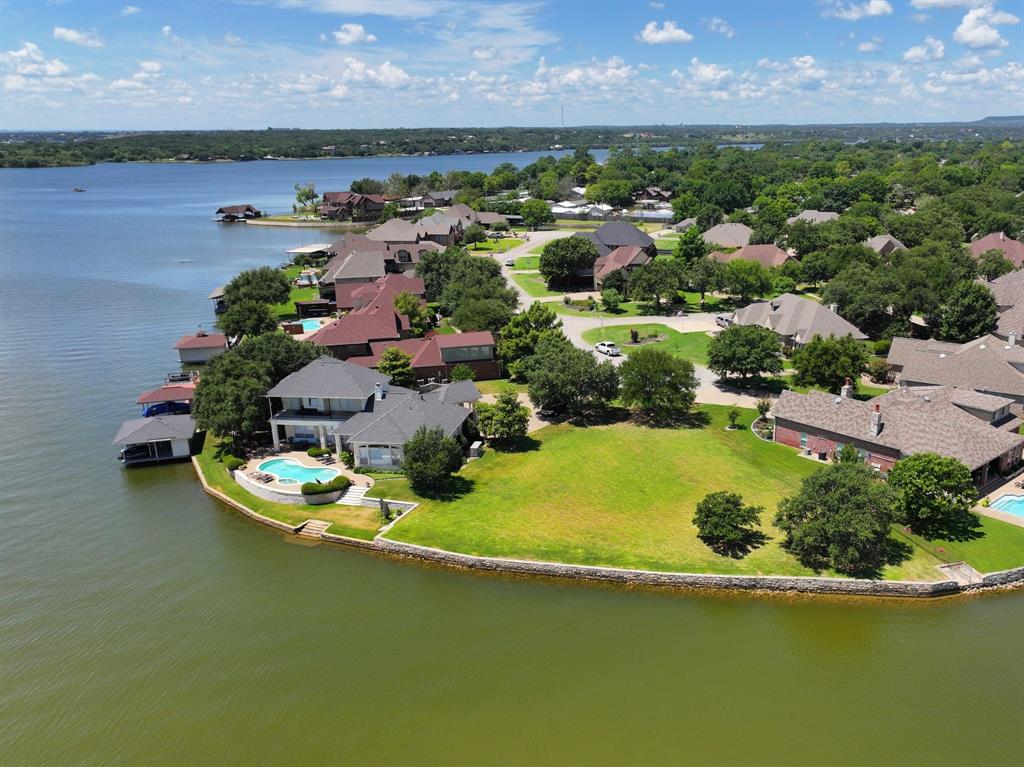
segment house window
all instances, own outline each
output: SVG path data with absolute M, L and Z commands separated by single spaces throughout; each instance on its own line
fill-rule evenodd
M 322 406 L 322 400 L 319 398 L 306 398 L 306 406 L 307 408 L 319 411 L 323 409 Z
M 802 449 L 806 449 L 808 444 L 808 437 L 807 433 L 800 433 L 800 446 Z
M 357 462 L 359 466 L 380 467 L 392 467 L 400 465 L 401 461 L 400 448 L 386 445 L 362 445 L 357 448 Z
M 407 263 L 411 262 L 411 256 L 408 250 L 398 250 L 397 253 L 398 261 L 402 263 Z

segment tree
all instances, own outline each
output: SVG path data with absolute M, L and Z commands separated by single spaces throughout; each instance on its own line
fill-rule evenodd
M 396 386 L 409 387 L 415 385 L 416 377 L 412 365 L 412 356 L 397 347 L 389 347 L 384 350 L 376 367 L 378 372 L 390 377 L 390 383 Z
M 775 375 L 782 371 L 782 347 L 778 336 L 771 330 L 758 326 L 733 324 L 726 328 L 711 340 L 708 349 L 708 368 L 722 377 L 737 375 L 747 378 L 751 376 L 763 374 Z
M 400 209 L 397 203 L 386 203 L 384 206 L 378 219 L 378 223 L 384 223 L 392 219 L 400 216 Z
M 843 337 L 822 337 L 816 335 L 804 346 L 794 353 L 791 360 L 796 372 L 794 379 L 798 385 L 823 387 L 833 392 L 839 392 L 847 378 L 856 383 L 867 369 L 869 354 L 866 345 L 848 335 Z
M 857 263 L 845 269 L 826 285 L 822 293 L 823 304 L 836 304 L 840 315 L 872 338 L 878 338 L 903 329 L 910 315 L 910 310 L 904 307 L 897 282 L 890 269 L 872 269 L 864 263 Z
M 422 336 L 429 328 L 431 324 L 431 318 L 429 310 L 422 303 L 420 298 L 406 291 L 397 293 L 393 300 L 393 306 L 396 312 L 409 318 L 410 329 L 414 336 Z
M 535 230 L 542 225 L 548 223 L 553 223 L 555 219 L 548 206 L 543 200 L 535 199 L 528 199 L 522 205 L 521 214 L 523 218 L 524 224 L 529 230 Z
M 498 300 L 469 298 L 462 301 L 451 316 L 451 320 L 453 325 L 463 331 L 473 331 L 488 330 L 496 333 L 509 322 L 512 316 L 512 310 L 507 303 Z
M 723 287 L 742 302 L 749 302 L 752 298 L 764 295 L 771 290 L 771 272 L 757 261 L 745 259 L 736 259 L 726 263 L 723 270 L 722 281 Z
M 527 310 L 513 317 L 501 330 L 497 353 L 510 376 L 520 377 L 522 363 L 534 353 L 537 342 L 543 332 L 556 331 L 560 336 L 562 324 L 554 310 L 544 303 L 535 300 Z
M 692 226 L 682 233 L 677 241 L 674 253 L 675 257 L 681 259 L 687 263 L 700 259 L 707 255 L 709 251 L 708 245 L 704 240 L 700 231 L 696 226 Z
M 1002 250 L 996 249 L 991 249 L 981 253 L 978 257 L 977 268 L 979 275 L 983 276 L 987 281 L 991 281 L 1002 275 L 1013 271 L 1014 267 L 1013 262 L 1006 258 Z
M 450 380 L 454 382 L 461 381 L 472 381 L 476 379 L 476 372 L 473 367 L 466 363 L 459 363 L 452 368 L 450 374 Z
M 873 357 L 867 362 L 866 372 L 872 381 L 879 384 L 887 384 L 891 382 L 892 378 L 892 372 L 886 360 L 881 357 Z
M 446 435 L 440 427 L 421 426 L 403 446 L 403 455 L 402 468 L 413 490 L 418 493 L 427 493 L 438 490 L 461 466 L 463 458 L 461 448 L 456 440 Z
M 535 353 L 524 363 L 523 372 L 528 382 L 529 397 L 536 408 L 572 417 L 581 416 L 602 408 L 619 394 L 619 377 L 616 368 L 609 362 L 598 363 L 591 353 L 576 348 L 560 333 L 550 331 L 542 334 L 538 340 Z
M 895 493 L 895 508 L 900 521 L 915 532 L 928 538 L 955 536 L 957 532 L 976 526 L 976 521 L 970 511 L 977 493 L 969 468 L 958 460 L 929 452 L 923 452 L 910 455 L 896 462 L 888 473 L 888 483 Z
M 552 240 L 543 247 L 539 261 L 539 270 L 549 285 L 565 285 L 576 279 L 579 271 L 592 268 L 598 256 L 598 252 L 592 241 L 576 235 Z
M 729 429 L 737 429 L 737 424 L 741 415 L 739 408 L 734 405 L 729 408 L 727 412 L 727 419 L 729 422 Z
M 654 260 L 634 270 L 629 279 L 630 291 L 633 299 L 651 302 L 655 311 L 661 311 L 661 300 L 675 301 L 678 297 L 678 291 L 686 287 L 686 279 L 682 262 L 674 260 Z
M 252 301 L 270 305 L 281 304 L 288 301 L 291 288 L 288 279 L 282 270 L 271 267 L 260 267 L 241 272 L 232 279 L 224 288 L 224 300 L 228 305 L 242 301 Z
M 803 480 L 798 494 L 781 500 L 774 524 L 786 535 L 782 546 L 807 567 L 818 570 L 830 567 L 841 573 L 856 575 L 877 575 L 893 554 L 893 543 L 890 538 L 890 528 L 895 519 L 893 492 L 871 469 L 863 464 L 837 463 L 821 469 Z
M 700 309 L 704 309 L 706 292 L 718 287 L 722 279 L 722 265 L 716 260 L 705 255 L 687 262 L 684 274 L 688 285 L 700 293 Z
M 601 302 L 605 311 L 610 312 L 616 312 L 623 299 L 622 294 L 617 290 L 613 288 L 607 288 L 601 291 Z
M 632 353 L 619 369 L 621 382 L 620 401 L 628 407 L 634 407 L 653 420 L 666 421 L 688 412 L 694 404 L 698 382 L 691 362 L 654 348 L 642 348 Z
M 964 342 L 977 338 L 991 332 L 995 327 L 998 314 L 998 307 L 991 291 L 985 285 L 972 281 L 964 281 L 952 287 L 945 302 L 939 308 L 939 332 L 942 339 L 951 341 Z
M 851 444 L 847 443 L 842 446 L 839 450 L 834 452 L 834 460 L 838 463 L 863 463 L 864 461 L 858 449 Z
M 266 333 L 261 335 L 245 338 L 229 352 L 243 359 L 258 364 L 272 387 L 289 375 L 299 370 L 320 357 L 323 353 L 321 347 L 310 343 L 297 341 L 293 336 L 283 333 Z
M 501 445 L 509 445 L 526 436 L 529 420 L 529 409 L 519 402 L 515 389 L 510 386 L 504 386 L 499 390 L 495 404 L 480 403 L 476 406 L 480 431 L 494 443 Z
M 319 198 L 318 194 L 313 183 L 303 184 L 296 183 L 294 186 L 296 200 L 299 210 L 302 211 L 312 208 Z
M 483 226 L 477 223 L 473 223 L 464 230 L 462 237 L 463 244 L 474 245 L 487 241 L 487 234 Z
M 257 362 L 246 359 L 232 350 L 216 357 L 207 365 L 196 388 L 192 410 L 197 426 L 219 436 L 229 436 L 245 441 L 251 441 L 256 433 L 267 428 L 269 415 L 265 395 L 268 389 L 273 385 L 262 366 Z
M 741 494 L 719 491 L 706 495 L 697 505 L 693 522 L 698 531 L 698 537 L 707 545 L 717 552 L 733 555 L 742 551 L 761 535 L 756 528 L 764 511 L 763 507 L 744 504 Z
M 227 309 L 217 319 L 218 327 L 230 338 L 235 338 L 235 343 L 243 337 L 255 337 L 265 333 L 269 333 L 277 330 L 277 320 L 270 308 L 266 304 L 248 300 L 243 300 L 236 302 L 230 303 Z
M 756 408 L 760 418 L 765 419 L 770 411 L 772 406 L 772 401 L 766 397 L 757 398 L 756 404 Z

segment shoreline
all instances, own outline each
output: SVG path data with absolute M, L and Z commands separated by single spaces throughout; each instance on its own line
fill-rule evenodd
M 331 533 L 321 532 L 314 537 L 305 538 L 371 551 L 393 559 L 414 560 L 450 569 L 512 576 L 560 580 L 591 585 L 604 584 L 665 589 L 676 591 L 726 591 L 735 593 L 917 599 L 934 599 L 959 595 L 974 595 L 995 590 L 1013 590 L 1024 588 L 1024 566 L 983 574 L 981 583 L 961 584 L 954 580 L 918 581 L 893 581 L 862 579 L 843 579 L 821 576 L 738 575 L 654 571 L 471 555 L 382 538 L 380 532 L 371 541 Z M 298 537 L 310 520 L 294 526 L 264 516 L 210 486 L 197 459 L 194 455 L 191 462 L 205 492 L 258 523 Z

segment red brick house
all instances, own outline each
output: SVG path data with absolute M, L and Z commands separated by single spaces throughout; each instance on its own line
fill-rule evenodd
M 492 333 L 485 331 L 453 334 L 435 335 L 424 338 L 382 341 L 369 344 L 371 353 L 364 356 L 353 356 L 347 361 L 366 367 L 376 367 L 384 350 L 390 347 L 396 347 L 412 356 L 412 367 L 418 379 L 423 381 L 432 379 L 436 381 L 450 379 L 453 368 L 460 364 L 469 365 L 476 372 L 476 380 L 488 380 L 502 377 L 496 355 L 496 345 Z

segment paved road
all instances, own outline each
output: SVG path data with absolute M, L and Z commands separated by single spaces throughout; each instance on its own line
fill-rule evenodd
M 682 316 L 618 317 L 597 317 L 561 315 L 564 332 L 571 342 L 578 347 L 592 352 L 600 359 L 607 359 L 593 351 L 593 346 L 583 340 L 583 331 L 607 325 L 625 325 L 645 323 L 663 324 L 681 333 L 716 331 L 715 315 L 711 313 L 695 313 Z M 510 278 L 515 270 L 504 265 L 505 259 L 528 255 L 532 248 L 558 238 L 573 235 L 573 230 L 545 230 L 530 233 L 527 241 L 505 253 L 489 254 L 497 260 L 508 283 L 517 291 L 521 308 L 526 308 L 535 301 L 559 302 L 563 299 L 559 296 L 539 299 L 530 296 Z M 697 402 L 752 407 L 756 405 L 757 397 L 721 387 L 717 376 L 705 367 L 695 364 L 695 372 L 700 382 L 697 393 Z M 571 298 L 597 296 L 594 292 L 570 293 Z M 613 363 L 621 364 L 625 357 L 611 358 Z

